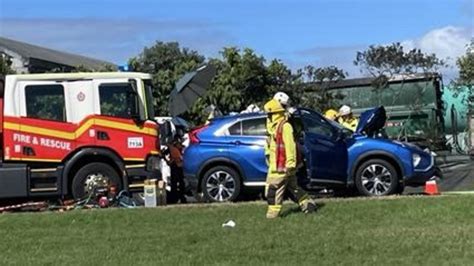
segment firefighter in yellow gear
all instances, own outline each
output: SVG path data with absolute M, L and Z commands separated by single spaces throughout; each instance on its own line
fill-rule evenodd
M 355 132 L 359 121 L 355 116 L 354 118 L 351 107 L 347 105 L 344 105 L 340 107 L 337 121 L 338 123 L 354 132 Z
M 285 192 L 289 192 L 292 199 L 297 202 L 305 213 L 314 211 L 316 207 L 308 195 L 297 184 L 296 174 L 297 168 L 297 149 L 293 132 L 293 127 L 287 120 L 286 111 L 283 105 L 288 102 L 288 96 L 279 99 L 278 92 L 274 98 L 265 104 L 264 109 L 268 116 L 266 125 L 268 137 L 265 152 L 268 168 L 265 192 L 268 203 L 267 218 L 277 218 L 281 211 Z
M 324 114 L 325 117 L 330 120 L 335 121 L 338 119 L 338 111 L 337 111 L 333 109 L 328 109 Z

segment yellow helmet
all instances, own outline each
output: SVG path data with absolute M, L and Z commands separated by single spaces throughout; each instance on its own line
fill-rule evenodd
M 273 99 L 269 101 L 264 105 L 264 111 L 267 113 L 272 113 L 285 112 L 285 110 L 278 100 L 274 99 Z
M 336 119 L 338 115 L 338 111 L 337 111 L 333 109 L 328 109 L 324 114 L 325 117 L 329 119 L 334 120 Z

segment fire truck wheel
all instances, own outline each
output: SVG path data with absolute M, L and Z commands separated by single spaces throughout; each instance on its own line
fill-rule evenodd
M 117 172 L 110 165 L 103 163 L 89 163 L 78 170 L 73 179 L 72 186 L 72 195 L 74 199 L 79 199 L 83 198 L 91 193 L 96 193 L 98 189 L 107 188 L 111 185 L 116 186 L 118 192 L 122 189 L 122 186 L 120 178 Z

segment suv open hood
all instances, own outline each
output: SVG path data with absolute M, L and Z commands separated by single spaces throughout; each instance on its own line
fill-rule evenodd
M 383 106 L 380 106 L 363 112 L 360 116 L 358 125 L 355 133 L 364 134 L 371 136 L 376 132 L 384 127 L 387 119 L 386 112 Z

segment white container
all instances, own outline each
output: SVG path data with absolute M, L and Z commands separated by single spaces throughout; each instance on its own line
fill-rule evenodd
M 155 179 L 151 179 L 149 180 L 145 180 L 144 183 L 144 203 L 145 207 L 156 207 L 157 205 L 157 180 Z

